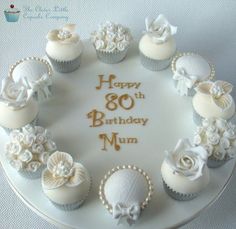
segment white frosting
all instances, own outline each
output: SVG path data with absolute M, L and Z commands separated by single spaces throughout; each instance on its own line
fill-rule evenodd
M 62 29 L 58 30 L 53 30 L 48 33 L 47 36 L 48 41 L 46 47 L 46 53 L 52 58 L 61 61 L 68 61 L 72 60 L 76 58 L 82 53 L 83 47 L 82 42 L 79 37 L 75 32 L 75 25 L 73 24 L 66 24 Z
M 98 31 L 94 31 L 91 35 L 91 40 L 96 50 L 105 51 L 105 52 L 122 51 L 126 49 L 129 45 L 132 39 L 131 33 L 130 33 L 129 29 L 119 24 L 116 24 L 112 22 L 108 21 L 103 24 L 100 25 Z
M 152 19 L 148 17 L 145 20 L 146 29 L 146 33 L 149 35 L 154 43 L 159 44 L 166 42 L 170 37 L 177 33 L 177 27 L 171 25 L 165 17 L 164 15 L 160 14 L 156 19 Z
M 0 126 L 1 126 L 12 129 L 19 128 L 26 125 L 27 124 L 31 123 L 36 117 L 39 111 L 38 105 L 36 101 L 32 99 L 27 103 L 27 105 L 20 109 L 15 110 L 11 109 L 12 108 L 6 105 L 7 104 L 0 103 Z
M 7 143 L 5 147 L 5 153 L 8 160 L 12 167 L 18 171 L 22 171 L 35 172 L 38 170 L 41 165 L 46 164 L 50 153 L 56 150 L 56 145 L 52 140 L 48 131 L 42 127 L 36 126 L 27 125 L 20 130 L 15 130 L 10 133 L 10 142 Z
M 90 185 L 90 178 L 88 172 L 84 167 L 84 166 L 78 163 L 73 162 L 73 158 L 69 154 L 62 152 L 57 151 L 49 157 L 47 164 L 47 169 L 45 169 L 42 175 L 42 185 L 44 192 L 48 197 L 50 199 L 54 202 L 60 204 L 70 204 L 85 200 L 86 197 L 89 191 Z
M 223 119 L 206 119 L 202 121 L 202 126 L 198 127 L 194 137 L 194 143 L 197 145 L 202 145 L 207 150 L 209 158 L 211 156 L 218 160 L 222 160 L 231 158 L 235 157 L 236 149 L 236 126 L 231 123 Z
M 235 111 L 235 103 L 232 97 L 229 93 L 230 93 L 232 89 L 232 85 L 226 82 L 222 81 L 210 82 L 212 81 L 207 81 L 199 84 L 196 88 L 197 93 L 195 95 L 192 102 L 195 110 L 199 115 L 205 118 L 214 118 L 212 117 L 218 118 L 229 119 L 234 115 Z
M 143 54 L 149 58 L 157 60 L 162 60 L 167 59 L 173 56 L 176 50 L 176 45 L 175 41 L 173 37 L 170 37 L 166 42 L 159 44 L 153 42 L 151 37 L 147 34 L 143 35 L 139 43 L 139 49 Z

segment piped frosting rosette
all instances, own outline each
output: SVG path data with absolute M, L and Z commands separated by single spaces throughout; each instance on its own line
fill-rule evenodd
M 157 44 L 160 44 L 165 42 L 172 36 L 177 33 L 177 27 L 174 26 L 170 24 L 164 15 L 160 14 L 156 19 L 153 19 L 149 17 L 148 16 L 145 20 L 146 31 L 144 32 L 146 33 L 151 37 L 153 42 Z
M 208 152 L 208 167 L 217 167 L 223 164 L 230 159 L 234 158 L 236 153 L 236 126 L 231 123 L 223 119 L 217 119 L 211 118 L 213 119 L 205 119 L 202 121 L 202 125 L 197 128 L 194 138 L 194 144 L 199 146 L 203 146 Z
M 41 173 L 39 173 L 42 169 L 44 165 L 46 165 L 49 155 L 56 150 L 56 145 L 52 139 L 49 131 L 39 126 L 34 126 L 28 125 L 19 130 L 13 130 L 10 134 L 10 142 L 7 143 L 5 147 L 5 154 L 11 166 L 19 172 L 24 176 L 28 178 L 36 178 L 40 177 Z

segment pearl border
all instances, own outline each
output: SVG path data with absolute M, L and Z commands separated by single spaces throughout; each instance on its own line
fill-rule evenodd
M 99 190 L 99 198 L 102 202 L 102 203 L 108 211 L 112 214 L 113 212 L 112 207 L 106 199 L 104 192 L 104 187 L 106 182 L 111 175 L 120 170 L 125 169 L 130 169 L 138 172 L 145 177 L 146 180 L 148 185 L 148 194 L 144 201 L 141 204 L 141 210 L 144 210 L 147 206 L 153 194 L 154 189 L 153 184 L 151 180 L 145 171 L 141 169 L 136 166 L 132 165 L 121 165 L 123 166 L 119 166 L 115 167 L 107 173 L 101 181 L 100 183 Z
M 14 70 L 17 66 L 18 65 L 26 61 L 33 61 L 31 60 L 38 62 L 40 62 L 46 65 L 48 69 L 48 72 L 47 72 L 49 76 L 52 76 L 53 71 L 51 66 L 47 60 L 42 58 L 36 57 L 28 57 L 24 58 L 20 60 L 19 60 L 14 64 L 11 66 L 8 74 L 8 77 L 13 78 L 12 75 L 12 74 Z
M 176 70 L 176 65 L 175 67 L 176 62 L 178 59 L 179 58 L 185 56 L 189 56 L 193 55 L 191 56 L 195 55 L 202 56 L 197 53 L 191 52 L 182 52 L 184 53 L 179 53 L 174 56 L 172 61 L 171 63 L 171 67 L 173 74 Z M 208 62 L 209 65 L 211 69 L 211 71 L 210 75 L 209 75 L 207 80 L 214 80 L 215 78 L 215 68 L 213 64 Z M 197 83 L 201 82 L 202 81 L 197 81 Z

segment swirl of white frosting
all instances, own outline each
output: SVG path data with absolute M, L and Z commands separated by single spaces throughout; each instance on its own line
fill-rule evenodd
M 202 172 L 204 167 L 207 160 L 207 153 L 205 149 L 201 146 L 199 146 L 195 147 L 191 145 L 188 139 L 180 139 L 177 144 L 174 150 L 172 151 L 167 151 L 166 157 L 165 160 L 168 165 L 172 168 L 173 172 L 186 177 L 190 180 L 195 180 L 201 176 L 202 176 Z
M 119 24 L 116 24 L 108 21 L 103 24 L 99 25 L 99 27 L 98 31 L 94 31 L 91 35 L 91 40 L 94 45 L 95 49 L 97 50 L 109 52 L 118 51 L 122 51 L 126 49 L 129 45 L 132 39 L 131 33 L 130 33 L 129 29 Z

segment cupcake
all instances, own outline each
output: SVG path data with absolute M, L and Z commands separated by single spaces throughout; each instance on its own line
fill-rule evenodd
M 98 30 L 93 32 L 91 35 L 91 40 L 96 51 L 98 59 L 105 63 L 110 64 L 114 64 L 120 62 L 126 57 L 129 46 L 132 39 L 132 37 L 129 29 L 119 24 L 116 24 L 108 21 L 103 24 L 100 25 Z
M 114 168 L 106 174 L 101 182 L 99 190 L 99 196 L 103 204 L 115 220 L 117 220 L 117 223 L 128 223 L 129 225 L 134 224 L 138 220 L 140 216 L 142 211 L 146 208 L 150 200 L 153 193 L 153 186 L 151 181 L 149 177 L 146 172 L 136 166 L 126 165 L 123 166 L 118 166 Z
M 59 72 L 63 73 L 67 73 L 72 72 L 79 68 L 81 62 L 81 58 L 83 47 L 82 41 L 81 41 L 79 36 L 75 32 L 75 24 L 67 24 L 59 30 L 54 30 L 50 31 L 47 35 L 47 39 L 48 41 L 46 47 L 46 53 L 54 69 Z
M 17 129 L 31 123 L 31 124 L 36 125 L 38 120 L 38 114 L 39 110 L 38 105 L 32 97 L 32 91 L 27 89 L 27 87 L 23 83 L 21 79 L 19 82 L 14 82 L 11 78 L 7 77 L 2 81 L 2 85 L 0 93 L 0 126 L 8 132 L 14 129 Z
M 198 85 L 195 89 L 196 93 L 193 98 L 192 102 L 193 106 L 193 116 L 194 120 L 197 125 L 201 125 L 202 119 L 216 118 L 220 118 L 228 120 L 233 119 L 235 112 L 235 104 L 234 100 L 230 94 L 233 88 L 233 85 L 227 82 L 223 81 L 216 81 L 214 82 L 210 81 L 206 81 L 198 84 Z
M 39 101 L 42 101 L 49 98 L 52 94 L 52 70 L 50 65 L 48 61 L 47 60 L 35 57 L 28 57 L 17 62 L 11 67 L 9 73 L 9 77 L 13 79 L 16 82 L 22 81 L 24 84 L 28 89 L 33 91 L 34 98 Z
M 20 14 L 20 10 L 16 8 L 15 7 L 12 3 L 10 6 L 10 8 L 9 8 L 5 10 L 4 9 L 4 14 L 7 22 L 17 22 L 19 19 Z
M 144 67 L 150 70 L 154 71 L 158 71 L 162 70 L 166 68 L 171 64 L 172 58 L 176 51 L 176 44 L 173 36 L 177 31 L 177 27 L 172 26 L 167 20 L 164 15 L 160 15 L 154 20 L 148 17 L 147 17 L 145 21 L 146 29 L 145 33 L 142 37 L 139 43 L 139 47 L 141 62 Z
M 193 53 L 180 53 L 174 57 L 172 62 L 172 66 L 173 78 L 177 92 L 182 96 L 192 96 L 196 93 L 194 89 L 199 83 L 204 81 L 213 80 L 215 73 L 214 67 L 204 59 L 204 58 L 197 54 Z
M 56 145 L 52 140 L 51 135 L 48 131 L 42 127 L 38 126 L 27 125 L 20 130 L 13 130 L 10 134 L 10 141 L 6 144 L 5 149 L 5 154 L 7 159 L 12 167 L 21 175 L 26 178 L 31 179 L 36 179 L 41 177 L 42 170 L 44 169 L 48 158 L 50 154 L 56 150 Z
M 236 151 L 236 126 L 231 123 L 223 119 L 205 119 L 202 121 L 202 125 L 197 128 L 194 138 L 194 144 L 197 146 L 203 146 L 207 150 L 208 154 L 208 159 L 207 163 L 208 167 L 213 168 L 219 167 L 224 164 L 229 160 L 235 157 Z
M 73 161 L 73 158 L 67 153 L 57 151 L 50 156 L 47 163 L 47 168 L 43 171 L 41 180 L 42 184 L 43 192 L 54 205 L 59 209 L 67 211 L 76 209 L 80 207 L 83 203 L 87 197 L 91 186 L 91 180 L 88 172 L 86 168 L 81 164 Z
M 161 173 L 163 181 L 163 185 L 165 190 L 169 196 L 176 200 L 183 201 L 190 200 L 194 198 L 206 187 L 209 182 L 209 171 L 206 165 L 207 159 L 207 151 L 201 146 L 192 146 L 188 139 L 180 139 L 177 144 L 174 150 L 166 152 L 166 156 L 162 164 L 161 169 Z

